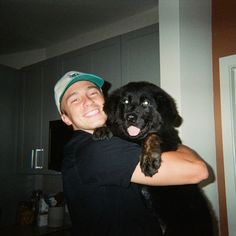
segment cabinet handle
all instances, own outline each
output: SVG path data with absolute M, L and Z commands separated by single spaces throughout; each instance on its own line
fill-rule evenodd
M 34 150 L 32 148 L 31 153 L 31 167 L 33 170 L 34 166 Z
M 42 169 L 43 167 L 43 156 L 41 156 L 41 159 L 38 154 L 39 152 L 43 152 L 45 150 L 42 148 L 40 149 L 35 149 L 35 159 L 34 168 L 37 169 Z

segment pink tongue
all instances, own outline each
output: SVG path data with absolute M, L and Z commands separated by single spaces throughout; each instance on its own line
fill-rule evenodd
M 134 126 L 130 126 L 130 128 L 129 126 L 127 130 L 130 136 L 136 136 L 140 133 L 140 129 L 139 128 Z

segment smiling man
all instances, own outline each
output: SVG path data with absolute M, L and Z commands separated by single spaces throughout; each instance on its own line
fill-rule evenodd
M 153 185 L 153 186 L 162 185 L 188 184 L 197 183 L 208 177 L 208 171 L 204 162 L 199 159 L 198 155 L 189 148 L 181 144 L 176 151 L 166 152 L 162 154 L 162 164 L 157 173 L 151 177 L 147 177 L 142 173 L 139 162 L 140 148 L 137 144 L 128 142 L 117 137 L 113 137 L 109 140 L 103 140 L 97 141 L 93 140 L 92 136 L 94 129 L 104 125 L 107 118 L 103 110 L 104 99 L 103 94 L 101 89 L 103 85 L 104 81 L 101 77 L 95 75 L 72 71 L 65 74 L 57 83 L 54 88 L 56 105 L 63 121 L 68 125 L 72 125 L 74 132 L 73 137 L 65 147 L 62 171 L 64 192 L 72 223 L 72 235 L 89 236 L 97 235 L 112 236 L 144 235 L 153 236 L 162 235 L 162 232 L 157 215 L 153 213 L 152 209 L 148 208 L 142 197 L 140 184 Z

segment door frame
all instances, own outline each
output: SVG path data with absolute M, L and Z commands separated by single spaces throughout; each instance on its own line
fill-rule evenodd
M 234 235 L 236 231 L 236 226 L 235 222 L 236 214 L 236 55 L 230 55 L 232 56 L 223 57 L 219 59 L 220 67 L 220 83 L 221 101 L 222 135 L 223 143 L 224 167 L 225 175 L 226 197 L 227 212 L 228 222 L 229 236 Z

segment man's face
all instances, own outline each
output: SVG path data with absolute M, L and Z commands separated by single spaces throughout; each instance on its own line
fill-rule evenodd
M 93 133 L 94 129 L 102 126 L 105 124 L 107 117 L 103 110 L 104 100 L 103 94 L 101 92 L 94 84 L 88 81 L 80 81 L 73 84 L 68 88 L 63 97 L 61 103 L 62 116 L 62 120 L 68 125 L 72 125 L 74 130 L 83 130 L 90 133 Z

